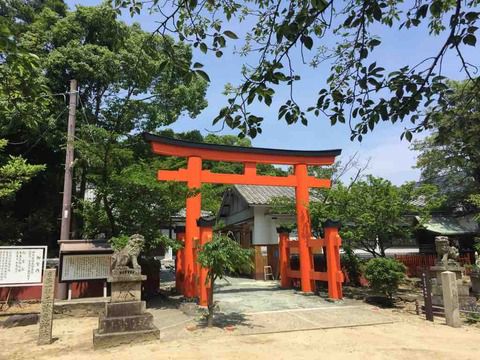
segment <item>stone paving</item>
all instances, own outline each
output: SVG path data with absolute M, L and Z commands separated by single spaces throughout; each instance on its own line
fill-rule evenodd
M 391 323 L 394 318 L 388 313 L 381 311 L 377 308 L 355 300 L 346 300 L 334 303 L 326 300 L 316 295 L 306 295 L 291 289 L 285 290 L 279 288 L 277 281 L 256 281 L 248 278 L 229 278 L 218 281 L 214 297 L 218 307 L 215 317 L 216 326 L 229 329 L 236 335 L 250 335 L 262 333 L 268 333 L 362 326 Z M 153 313 L 156 325 L 161 329 L 161 340 L 170 340 L 187 337 L 193 335 L 190 330 L 202 324 L 201 316 L 189 316 L 176 309 L 174 305 L 151 306 L 149 311 Z

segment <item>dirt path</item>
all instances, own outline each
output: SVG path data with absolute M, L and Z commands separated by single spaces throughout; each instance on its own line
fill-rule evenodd
M 0 330 L 0 359 L 113 359 L 230 359 L 263 358 L 286 359 L 299 358 L 370 359 L 478 359 L 480 355 L 480 329 L 472 327 L 453 329 L 441 324 L 441 320 L 432 324 L 412 315 L 396 314 L 386 310 L 380 310 L 394 319 L 395 323 L 379 325 L 331 329 L 300 331 L 258 335 L 241 335 L 238 330 L 228 331 L 217 328 L 192 331 L 187 330 L 188 324 L 182 325 L 180 330 L 184 336 L 176 340 L 162 340 L 158 342 L 119 347 L 106 350 L 92 351 L 92 329 L 97 326 L 97 319 L 93 318 L 54 320 L 54 336 L 59 338 L 50 346 L 36 346 L 37 326 L 31 326 Z

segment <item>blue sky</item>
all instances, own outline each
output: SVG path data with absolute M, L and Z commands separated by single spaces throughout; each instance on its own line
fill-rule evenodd
M 370 159 L 367 172 L 390 180 L 397 185 L 410 180 L 418 180 L 420 171 L 411 168 L 415 165 L 416 153 L 409 149 L 409 143 L 404 140 L 400 142 L 400 135 L 406 124 L 382 123 L 360 143 L 350 141 L 350 131 L 347 125 L 341 124 L 331 126 L 328 119 L 311 116 L 307 127 L 299 124 L 287 126 L 285 122 L 277 120 L 277 110 L 286 98 L 288 90 L 286 87 L 278 87 L 276 96 L 270 108 L 263 104 L 252 104 L 251 111 L 255 114 L 264 117 L 263 132 L 252 141 L 253 146 L 277 148 L 315 150 L 338 148 L 343 149 L 342 156 L 346 158 L 358 152 L 363 163 Z M 222 93 L 226 83 L 238 84 L 241 79 L 240 73 L 241 65 L 250 60 L 235 55 L 231 46 L 224 51 L 224 57 L 216 58 L 212 52 L 206 55 L 194 48 L 194 60 L 202 63 L 211 80 L 207 93 L 208 106 L 196 119 L 182 117 L 171 127 L 176 131 L 200 130 L 204 133 L 219 130 L 220 126 L 211 126 L 212 120 L 226 103 L 226 98 Z M 437 53 L 446 36 L 430 37 L 426 28 L 407 30 L 394 29 L 382 32 L 382 44 L 376 51 L 379 64 L 390 70 L 409 64 L 415 64 L 425 58 Z M 328 75 L 329 64 L 315 69 L 301 63 L 298 58 L 294 58 L 294 67 L 302 79 L 295 86 L 295 99 L 301 105 L 307 107 L 315 103 L 318 90 L 323 86 Z M 443 75 L 455 79 L 463 79 L 464 75 L 460 72 L 460 63 L 453 53 L 445 57 L 443 64 Z M 144 30 L 151 31 L 156 28 L 155 15 L 150 15 L 145 9 L 140 16 L 132 18 L 128 15 L 121 16 L 126 23 L 139 22 Z M 241 39 L 248 26 L 233 23 L 224 27 L 236 32 Z M 72 8 L 77 4 L 89 6 L 101 3 L 97 0 L 76 0 L 67 2 Z M 478 48 L 465 48 L 467 60 L 480 56 Z M 238 132 L 225 130 L 219 134 L 235 134 Z M 240 47 L 241 40 L 231 43 Z M 427 134 L 419 134 L 415 138 L 423 137 Z

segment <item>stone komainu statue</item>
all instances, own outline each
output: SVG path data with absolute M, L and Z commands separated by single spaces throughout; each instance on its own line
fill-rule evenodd
M 116 250 L 112 256 L 112 260 L 111 267 L 113 269 L 120 267 L 128 267 L 130 266 L 135 269 L 139 269 L 140 267 L 137 259 L 144 245 L 145 241 L 144 236 L 137 234 L 133 234 L 129 239 L 126 246 L 120 250 Z
M 453 246 L 450 246 L 448 236 L 436 236 L 435 239 L 435 244 L 437 255 L 437 264 L 440 265 L 446 266 L 449 264 L 455 264 L 458 260 L 459 256 L 459 252 L 457 248 Z

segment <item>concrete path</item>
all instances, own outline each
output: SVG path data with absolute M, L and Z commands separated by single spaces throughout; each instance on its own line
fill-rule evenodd
M 240 334 L 252 334 L 342 327 L 361 326 L 393 322 L 393 317 L 380 313 L 377 308 L 362 303 L 354 300 L 346 300 L 338 302 L 330 302 L 316 295 L 306 295 L 291 289 L 280 289 L 277 281 L 256 281 L 251 279 L 235 278 L 226 278 L 228 279 L 219 281 L 214 298 L 218 303 L 219 310 L 216 322 L 223 326 L 235 326 Z
M 375 307 L 367 305 L 359 301 L 349 300 L 332 303 L 316 295 L 305 295 L 294 290 L 288 290 L 280 289 L 277 281 L 256 281 L 251 279 L 237 278 L 228 278 L 217 283 L 214 298 L 218 306 L 215 317 L 215 325 L 237 335 L 247 335 L 332 328 L 364 326 L 389 323 L 393 322 L 393 317 Z M 161 339 L 166 341 L 194 336 L 194 329 L 205 326 L 201 316 L 188 316 L 180 311 L 172 304 L 168 305 L 149 305 L 149 311 L 153 313 L 155 318 L 155 324 L 161 329 Z

